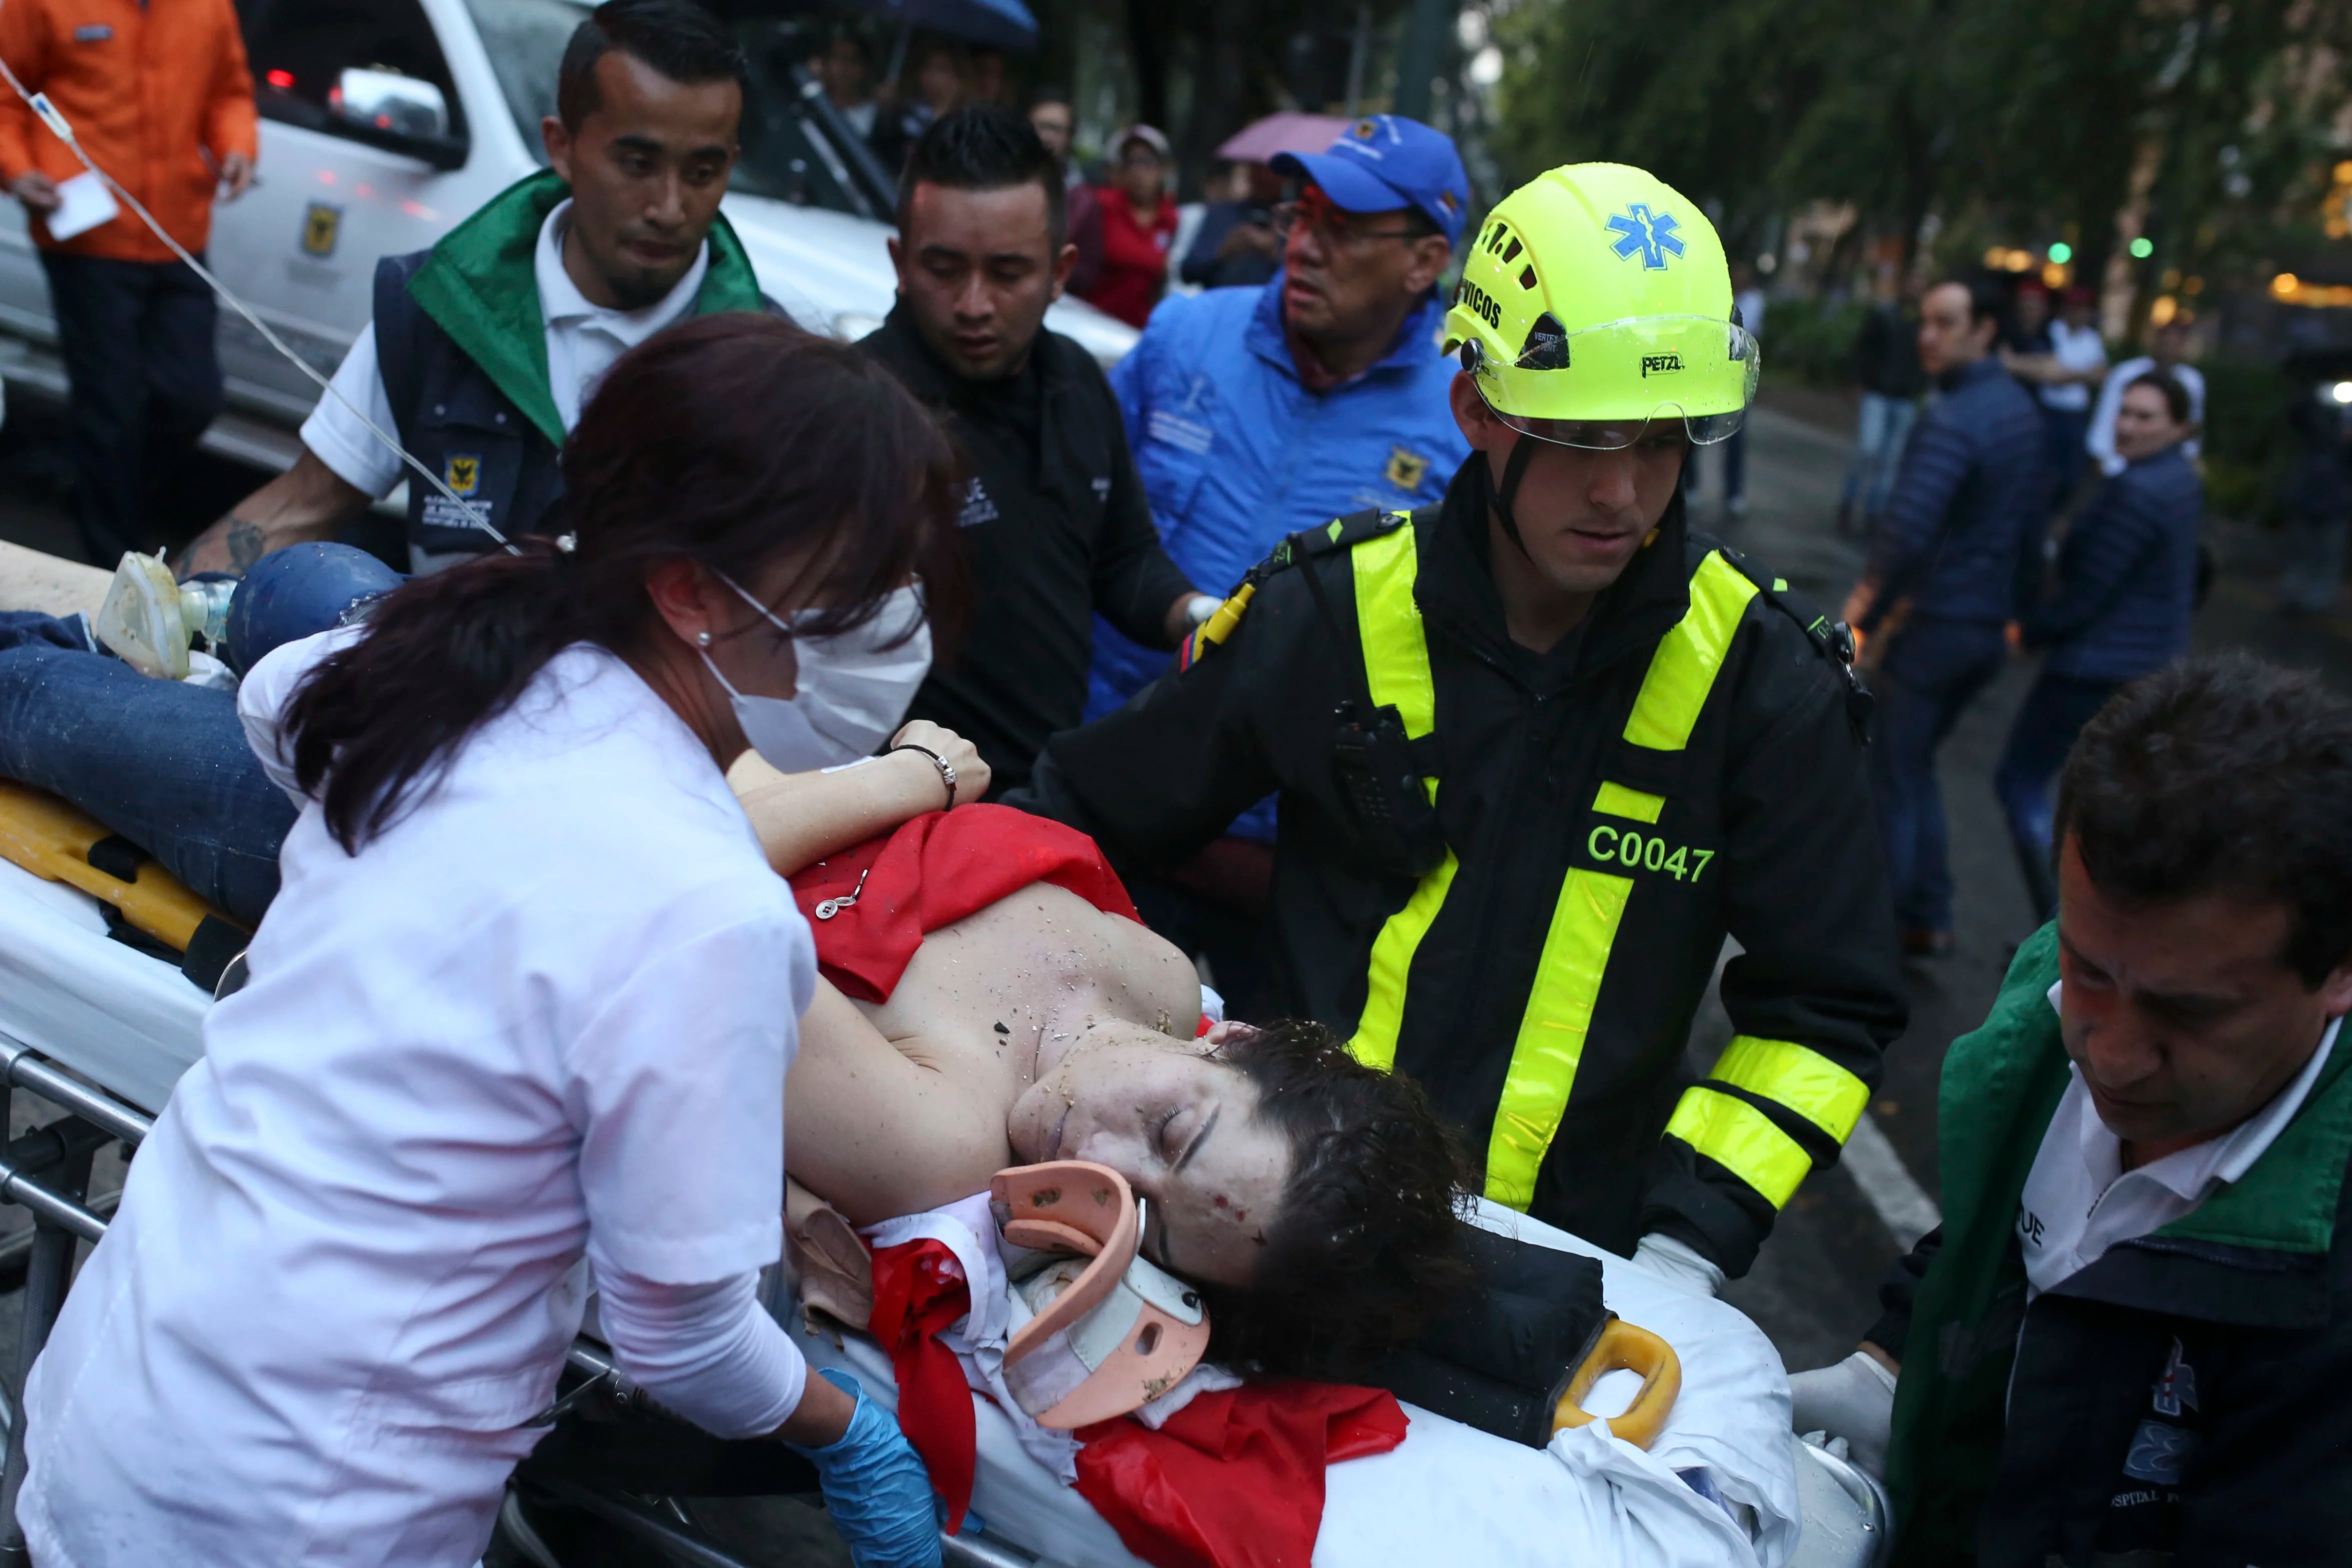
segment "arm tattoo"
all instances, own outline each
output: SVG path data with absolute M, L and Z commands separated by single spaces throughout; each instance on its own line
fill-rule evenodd
M 259 526 L 232 514 L 227 519 L 226 546 L 233 571 L 241 575 L 249 570 L 268 550 L 266 536 Z

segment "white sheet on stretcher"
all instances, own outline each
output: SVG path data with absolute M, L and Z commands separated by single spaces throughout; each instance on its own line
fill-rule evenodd
M 1648 1453 L 1606 1435 L 1602 1422 L 1560 1432 L 1547 1450 L 1531 1449 L 1409 1406 L 1409 1435 L 1394 1451 L 1329 1466 L 1314 1568 L 1383 1568 L 1450 1563 L 1557 1568 L 1780 1568 L 1795 1549 L 1800 1512 L 1785 1373 L 1766 1335 L 1735 1308 L 1667 1285 L 1626 1260 L 1527 1218 L 1482 1203 L 1479 1223 L 1533 1242 L 1600 1259 L 1607 1304 L 1624 1320 L 1657 1333 L 1674 1346 L 1683 1366 L 1683 1393 Z M 992 1534 L 1054 1563 L 1141 1568 L 1104 1520 L 1022 1449 L 1008 1416 L 975 1396 L 979 1458 L 971 1508 Z M 896 1406 L 888 1356 L 869 1338 L 809 1333 L 793 1315 L 797 1340 L 814 1365 L 849 1368 L 884 1402 Z M 1675 1472 L 1704 1466 L 1724 1496 L 1754 1508 L 1760 1527 L 1754 1541 Z
M 12 863 L 0 860 L 0 1032 L 82 1074 L 150 1113 L 160 1112 L 178 1079 L 202 1054 L 202 1023 L 212 998 L 172 965 L 111 940 L 96 900 L 65 884 L 43 881 Z
M 1560 1434 L 1548 1450 L 1529 1449 L 1411 1406 L 1409 1437 L 1396 1450 L 1330 1467 L 1316 1568 L 1398 1568 L 1403 1564 L 1482 1563 L 1518 1568 L 1781 1568 L 1794 1547 L 1799 1510 L 1783 1368 L 1762 1332 L 1730 1306 L 1685 1294 L 1622 1260 L 1521 1216 L 1482 1205 L 1481 1222 L 1535 1242 L 1600 1258 L 1610 1307 L 1673 1343 L 1683 1364 L 1684 1392 L 1649 1453 L 1607 1437 L 1601 1423 Z M 210 998 L 171 965 L 110 940 L 94 899 L 0 861 L 0 1030 L 153 1113 L 202 1051 L 202 1024 Z M 1138 1565 L 1105 1521 L 1022 1449 L 1008 1417 L 976 1399 L 980 1457 L 972 1506 L 992 1533 L 1059 1563 Z M 897 1398 L 887 1359 L 872 1341 L 851 1335 L 844 1345 L 801 1331 L 799 1341 L 814 1364 L 849 1366 L 888 1405 Z M 1703 1466 L 1726 1497 L 1754 1508 L 1762 1525 L 1753 1542 L 1674 1472 Z

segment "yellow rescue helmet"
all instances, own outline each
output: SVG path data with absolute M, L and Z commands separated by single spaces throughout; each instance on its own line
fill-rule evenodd
M 1511 426 L 1549 442 L 1607 449 L 1629 445 L 1654 419 L 1678 417 L 1694 443 L 1720 442 L 1738 428 L 1758 385 L 1761 360 L 1754 337 L 1736 323 L 1727 264 L 1719 237 L 1700 207 L 1642 169 L 1593 162 L 1555 168 L 1519 188 L 1494 208 L 1468 247 L 1455 298 L 1445 322 L 1446 351 L 1459 353 L 1488 405 Z

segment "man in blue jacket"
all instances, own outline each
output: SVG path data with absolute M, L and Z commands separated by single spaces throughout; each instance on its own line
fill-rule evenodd
M 1448 405 L 1454 365 L 1439 356 L 1438 330 L 1447 304 L 1435 290 L 1465 224 L 1469 190 L 1462 161 L 1450 138 L 1413 120 L 1384 115 L 1357 120 L 1323 154 L 1278 156 L 1273 171 L 1303 187 L 1275 214 L 1284 236 L 1283 268 L 1263 287 L 1218 289 L 1164 300 L 1112 378 L 1155 521 L 1175 564 L 1204 591 L 1224 592 L 1289 533 L 1364 509 L 1405 510 L 1437 504 L 1468 451 Z M 1220 869 L 1209 902 L 1239 908 L 1262 900 L 1275 825 L 1270 801 L 1245 814 L 1207 856 Z M 1167 652 L 1140 646 L 1097 619 L 1087 719 L 1111 713 L 1168 665 Z M 1139 893 L 1156 925 L 1182 920 L 1149 889 Z M 1198 951 L 1201 922 L 1217 923 L 1194 905 L 1195 930 L 1170 934 Z
M 1940 283 L 1922 299 L 1920 361 L 1941 392 L 1908 442 L 1885 517 L 1879 523 L 1870 567 L 1849 606 L 1849 620 L 1867 638 L 1883 638 L 1884 656 L 1875 656 L 1879 717 L 1873 756 L 1874 788 L 1906 953 L 1927 956 L 1950 949 L 1952 888 L 1934 755 L 1967 706 L 2003 665 L 2006 625 L 2017 614 L 2022 570 L 2037 543 L 2042 509 L 2043 429 L 2037 405 L 1990 352 L 2000 324 L 2001 292 L 1990 280 Z
M 2199 533 L 2205 505 L 2204 486 L 2183 445 L 2195 434 L 2188 390 L 2179 380 L 2150 371 L 2125 388 L 2114 426 L 2114 445 L 2127 465 L 2104 484 L 2068 529 L 2057 562 L 2057 591 L 2021 616 L 2021 641 L 2028 650 L 2049 650 L 2041 674 L 2019 713 L 1994 779 L 2040 922 L 2057 915 L 2050 787 L 2078 735 L 2119 687 L 2188 653 L 2195 605 Z

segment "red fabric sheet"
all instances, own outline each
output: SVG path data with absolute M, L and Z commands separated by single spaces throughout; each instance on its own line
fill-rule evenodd
M 899 1397 L 898 1426 L 925 1463 L 933 1489 L 947 1505 L 946 1532 L 956 1533 L 968 1508 L 976 1469 L 976 1424 L 968 1386 L 958 1358 L 935 1337 L 969 1313 L 969 1287 L 951 1249 L 936 1239 L 927 1239 L 876 1250 L 873 1255 L 874 1308 L 869 1329 L 891 1356 Z
M 1159 1568 L 1308 1568 L 1320 1521 L 1327 1464 L 1391 1450 L 1403 1440 L 1409 1421 L 1395 1398 L 1386 1390 L 1298 1381 L 1276 1381 L 1197 1396 L 1156 1432 L 1129 1418 L 1098 1424 L 1078 1433 L 1086 1445 L 1076 1459 L 1077 1490 L 1116 1530 L 1129 1551 Z
M 926 935 L 1041 881 L 1062 887 L 1108 913 L 1140 922 L 1130 898 L 1091 838 L 1064 825 L 1003 806 L 973 805 L 917 817 L 889 832 L 837 853 L 792 877 L 791 885 L 814 936 L 821 972 L 845 995 L 864 1001 L 886 1001 Z M 823 921 L 816 916 L 820 903 L 856 891 L 856 901 Z

